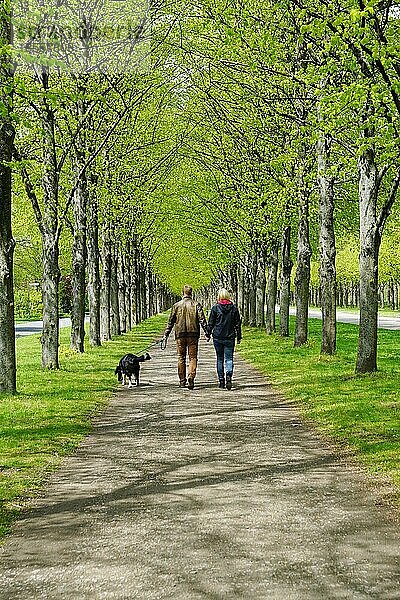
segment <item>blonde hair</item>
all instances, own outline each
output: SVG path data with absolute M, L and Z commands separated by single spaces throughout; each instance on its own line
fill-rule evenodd
M 231 298 L 230 294 L 227 289 L 223 288 L 222 287 L 219 291 L 218 296 L 218 301 L 223 300 L 230 300 Z

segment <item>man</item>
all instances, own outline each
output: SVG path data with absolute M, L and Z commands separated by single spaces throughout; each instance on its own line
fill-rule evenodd
M 193 300 L 192 295 L 192 286 L 186 285 L 182 289 L 183 298 L 172 307 L 167 327 L 164 334 L 165 341 L 175 325 L 175 337 L 177 345 L 179 386 L 184 387 L 187 385 L 189 389 L 193 390 L 197 366 L 198 343 L 200 336 L 200 324 L 207 335 L 207 324 L 203 310 L 200 304 Z M 189 358 L 188 377 L 186 381 L 186 359 L 187 353 Z

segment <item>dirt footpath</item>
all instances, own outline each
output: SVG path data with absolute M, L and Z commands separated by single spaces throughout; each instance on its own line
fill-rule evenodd
M 108 410 L 96 421 L 94 431 L 52 478 L 47 491 L 18 525 L 0 552 L 0 599 L 86 599 L 267 600 L 400 599 L 400 534 L 385 508 L 377 506 L 373 491 L 360 472 L 345 465 L 311 430 L 301 424 L 295 411 L 273 393 L 263 377 L 237 357 L 233 391 L 218 390 L 212 345 L 201 342 L 199 368 L 195 391 L 177 388 L 175 344 L 171 339 L 167 351 L 155 350 L 152 361 L 144 363 L 141 373 L 143 385 L 137 389 L 119 388 Z

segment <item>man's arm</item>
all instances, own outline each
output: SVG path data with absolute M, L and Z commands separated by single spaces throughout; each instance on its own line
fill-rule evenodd
M 170 334 L 175 323 L 177 318 L 176 315 L 175 307 L 174 305 L 171 309 L 171 310 L 168 323 L 164 333 L 164 337 L 167 338 Z
M 199 320 L 201 326 L 206 335 L 208 335 L 207 320 L 206 320 L 202 306 L 199 304 L 198 303 L 196 308 Z

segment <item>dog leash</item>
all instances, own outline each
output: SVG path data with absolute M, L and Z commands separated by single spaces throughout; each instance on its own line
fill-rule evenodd
M 137 353 L 139 354 L 138 355 L 142 354 L 145 352 L 146 352 L 152 348 L 155 347 L 160 344 L 160 349 L 164 351 L 167 345 L 167 338 L 164 337 L 150 345 L 146 348 Z

